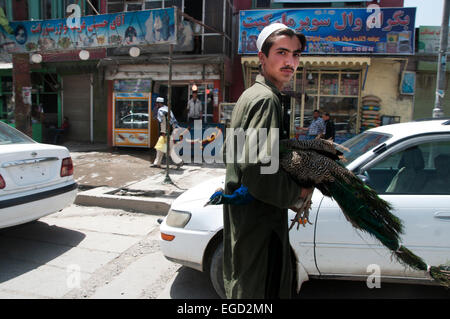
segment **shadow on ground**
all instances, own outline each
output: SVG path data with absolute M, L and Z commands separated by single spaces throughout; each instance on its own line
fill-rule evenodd
M 4 282 L 19 276 L 46 264 L 79 244 L 86 236 L 82 233 L 55 226 L 51 226 L 45 223 L 37 221 L 0 230 L 0 283 Z
M 180 267 L 172 284 L 170 292 L 170 297 L 173 299 L 220 299 L 214 289 L 207 273 L 202 272 L 186 267 Z

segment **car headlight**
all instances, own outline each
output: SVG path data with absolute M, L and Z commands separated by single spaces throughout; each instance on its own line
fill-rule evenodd
M 167 216 L 166 220 L 166 224 L 169 226 L 173 227 L 182 228 L 188 223 L 191 217 L 191 213 L 190 212 L 174 210 L 170 209 Z

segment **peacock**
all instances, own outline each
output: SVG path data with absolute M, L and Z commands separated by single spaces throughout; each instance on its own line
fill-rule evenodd
M 280 167 L 286 171 L 296 182 L 304 188 L 310 189 L 306 197 L 302 199 L 296 207 L 292 207 L 296 214 L 290 225 L 289 230 L 297 223 L 297 230 L 301 223 L 304 227 L 309 221 L 309 211 L 311 207 L 311 200 L 314 188 L 319 189 L 323 195 L 333 198 L 341 209 L 345 217 L 356 229 L 366 232 L 380 241 L 383 245 L 389 249 L 400 263 L 418 270 L 428 272 L 431 277 L 446 287 L 450 287 L 450 269 L 447 265 L 429 266 L 420 258 L 401 244 L 401 236 L 404 232 L 402 221 L 396 216 L 390 212 L 392 208 L 390 204 L 378 196 L 376 192 L 364 183 L 349 170 L 342 165 L 339 160 L 343 160 L 343 153 L 336 148 L 334 143 L 325 139 L 302 140 L 291 139 L 280 141 Z M 222 204 L 243 205 L 247 204 L 254 200 L 246 186 L 242 185 L 232 194 L 228 195 L 221 189 L 216 190 L 205 205 L 218 205 Z

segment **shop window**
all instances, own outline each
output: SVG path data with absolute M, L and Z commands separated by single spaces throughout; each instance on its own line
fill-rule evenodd
M 304 119 L 303 126 L 307 128 L 312 111 L 315 109 L 330 113 L 331 118 L 335 121 L 336 125 L 342 133 L 356 134 L 357 130 L 357 119 L 360 84 L 360 73 L 348 71 L 320 71 L 316 73 L 312 72 L 308 75 L 306 89 L 307 96 L 304 107 Z
M 183 9 L 183 0 L 165 0 L 164 3 L 164 7 L 167 8 L 174 6 L 177 6 L 178 8 Z
M 320 94 L 323 95 L 337 95 L 338 93 L 338 83 L 339 85 L 338 78 L 338 74 L 322 74 L 320 82 Z
M 124 99 L 116 101 L 115 128 L 142 129 L 148 128 L 148 101 L 142 101 L 135 99 L 131 99 L 127 100 Z
M 41 3 L 41 18 L 45 20 L 50 19 L 52 19 L 52 0 L 42 0 Z
M 312 95 L 313 94 L 318 94 L 318 73 L 314 72 L 308 72 L 305 83 L 305 90 L 306 94 Z
M 324 71 L 320 70 L 316 71 L 305 70 L 297 73 L 295 83 L 295 92 L 302 92 L 303 87 L 305 93 L 302 99 L 295 98 L 294 102 L 293 113 L 295 117 L 291 123 L 293 127 L 291 131 L 297 137 L 305 132 L 300 129 L 302 127 L 307 128 L 311 123 L 313 111 L 317 109 L 323 112 L 328 112 L 335 123 L 337 132 L 343 134 L 355 134 L 358 130 L 357 122 L 360 90 L 360 72 L 350 71 Z
M 1 83 L 0 88 L 0 121 L 8 123 L 14 123 L 14 111 L 15 109 L 13 99 L 13 81 L 11 76 L 2 76 L 0 79 Z
M 151 0 L 149 1 L 145 1 L 145 8 L 146 10 L 151 9 L 162 8 L 163 6 L 163 1 L 155 0 Z
M 124 10 L 124 1 L 123 1 L 111 0 L 113 1 L 108 1 L 107 6 L 107 11 L 108 13 L 112 13 L 123 12 Z
M 142 2 L 136 3 L 132 2 L 134 3 L 126 3 L 126 11 L 141 11 L 143 8 L 143 4 Z
M 270 0 L 256 0 L 256 8 L 270 8 L 271 2 Z
M 28 0 L 16 0 L 14 1 L 13 2 L 13 20 L 20 21 L 28 20 L 29 18 L 28 12 L 29 10 L 28 5 L 29 7 Z
M 357 96 L 359 93 L 359 74 L 343 73 L 341 78 L 340 93 L 341 95 L 350 96 Z

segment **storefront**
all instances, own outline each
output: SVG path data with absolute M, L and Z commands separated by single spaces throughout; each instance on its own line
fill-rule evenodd
M 218 122 L 218 110 L 219 102 L 222 98 L 223 57 L 217 56 L 213 59 L 209 58 L 210 63 L 195 63 L 195 59 L 189 60 L 182 56 L 174 56 L 175 61 L 180 58 L 185 59 L 180 63 L 174 62 L 171 85 L 171 107 L 175 117 L 180 125 L 188 128 L 187 117 L 187 105 L 193 91 L 198 91 L 198 97 L 202 104 L 204 128 Z M 117 112 L 121 112 L 126 99 L 135 99 L 131 96 L 117 95 L 117 87 L 118 83 L 148 80 L 150 85 L 145 90 L 133 91 L 148 95 L 151 101 L 148 113 L 150 121 L 147 131 L 150 135 L 149 141 L 145 146 L 132 143 L 136 146 L 153 147 L 156 143 L 158 136 L 158 126 L 156 120 L 156 111 L 154 107 L 155 98 L 160 96 L 164 98 L 167 105 L 168 93 L 168 85 L 169 73 L 165 59 L 161 57 L 159 63 L 133 64 L 123 64 L 119 65 L 115 62 L 109 62 L 105 69 L 105 79 L 108 84 L 108 101 L 109 135 L 108 140 L 111 145 L 121 146 L 125 144 L 116 142 L 118 129 L 130 129 L 119 126 L 124 123 L 117 121 L 127 115 L 119 116 Z M 137 113 L 147 113 L 141 110 Z M 216 63 L 210 61 L 216 59 Z
M 304 133 L 301 127 L 308 127 L 311 121 L 313 111 L 317 109 L 323 112 L 328 112 L 335 122 L 337 133 L 343 135 L 354 134 L 360 130 L 361 99 L 363 83 L 372 59 L 365 57 L 301 57 L 299 67 L 291 82 L 282 92 L 288 96 L 286 101 L 289 113 L 295 115 L 290 117 L 290 137 L 298 137 Z M 245 83 L 246 88 L 252 85 L 258 73 L 258 66 L 259 62 L 257 57 L 243 57 L 241 61 L 243 66 Z
M 51 128 L 60 126 L 61 112 L 61 79 L 55 70 L 47 69 L 35 69 L 31 74 L 31 107 L 30 118 L 32 125 L 32 138 L 39 142 L 50 141 Z M 6 64 L 0 71 L 0 121 L 4 122 L 15 127 L 15 107 L 13 89 L 12 64 Z
M 414 55 L 414 31 L 415 8 L 381 8 L 378 13 L 370 9 L 344 8 L 318 9 L 294 9 L 244 10 L 240 11 L 240 20 L 238 53 L 242 54 L 241 61 L 244 78 L 245 88 L 253 84 L 258 71 L 259 60 L 257 56 L 256 41 L 258 34 L 264 26 L 276 21 L 280 22 L 304 34 L 307 39 L 307 45 L 300 59 L 299 67 L 291 82 L 282 90 L 286 97 L 283 101 L 285 108 L 285 113 L 289 115 L 291 137 L 299 137 L 311 123 L 313 110 L 330 113 L 331 119 L 335 122 L 337 139 L 346 139 L 364 129 L 381 125 L 383 115 L 400 118 L 404 121 L 410 120 L 412 113 L 412 95 L 402 95 L 400 88 L 407 64 L 407 59 L 402 57 Z

